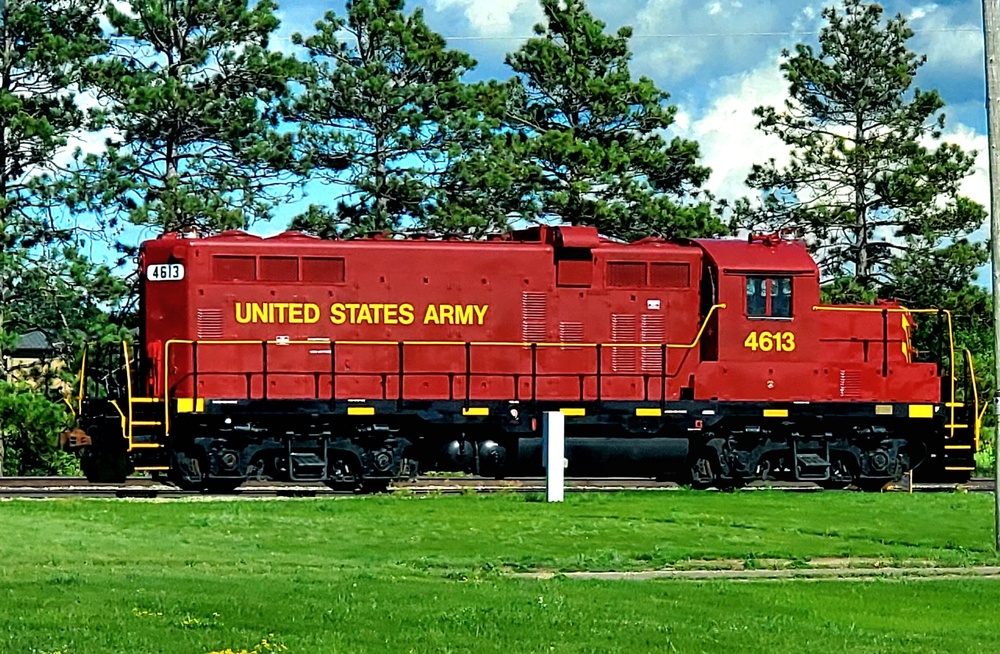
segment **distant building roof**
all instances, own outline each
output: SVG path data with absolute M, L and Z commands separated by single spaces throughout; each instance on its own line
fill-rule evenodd
M 33 358 L 43 356 L 51 353 L 54 349 L 47 336 L 42 331 L 36 330 L 20 336 L 13 350 L 10 354 L 12 357 L 23 358 Z

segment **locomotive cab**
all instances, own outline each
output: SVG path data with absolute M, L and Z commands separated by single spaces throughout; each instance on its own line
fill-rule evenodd
M 703 288 L 703 304 L 707 293 L 726 307 L 707 335 L 702 348 L 703 358 L 696 388 L 696 397 L 706 399 L 776 400 L 797 393 L 809 393 L 795 380 L 797 364 L 809 362 L 818 347 L 812 309 L 819 303 L 819 272 L 802 243 L 774 239 L 696 241 L 705 253 L 705 278 L 714 282 L 714 288 Z

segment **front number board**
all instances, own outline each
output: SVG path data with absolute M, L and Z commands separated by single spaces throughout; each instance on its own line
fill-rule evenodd
M 146 278 L 150 281 L 178 281 L 184 279 L 184 268 L 183 264 L 172 263 L 168 264 L 151 264 L 146 267 Z

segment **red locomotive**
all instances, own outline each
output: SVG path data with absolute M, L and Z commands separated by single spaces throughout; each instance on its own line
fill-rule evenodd
M 180 486 L 207 489 L 233 488 L 251 477 L 324 481 L 336 487 L 376 488 L 421 469 L 457 469 L 492 476 L 540 472 L 540 415 L 550 409 L 566 414 L 568 474 L 652 476 L 701 485 L 735 486 L 759 479 L 811 480 L 826 486 L 880 487 L 918 466 L 929 475 L 968 475 L 973 468 L 978 403 L 972 375 L 959 375 L 964 360 L 950 342 L 950 316 L 934 310 L 926 326 L 942 330 L 942 357 L 937 363 L 919 362 L 910 340 L 919 312 L 895 305 L 829 306 L 820 305 L 818 268 L 802 244 L 774 237 L 670 242 L 652 238 L 626 245 L 601 238 L 593 228 L 541 226 L 483 242 L 411 238 L 326 241 L 291 232 L 267 239 L 236 231 L 201 239 L 168 234 L 141 247 L 141 334 L 120 390 L 80 399 L 84 472 L 93 480 L 119 479 L 133 469 L 160 471 Z

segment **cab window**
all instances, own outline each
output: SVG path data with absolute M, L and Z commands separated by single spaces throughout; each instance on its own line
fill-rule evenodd
M 792 279 L 788 277 L 777 277 L 747 276 L 746 281 L 746 311 L 748 317 L 765 317 L 788 318 L 792 316 Z

